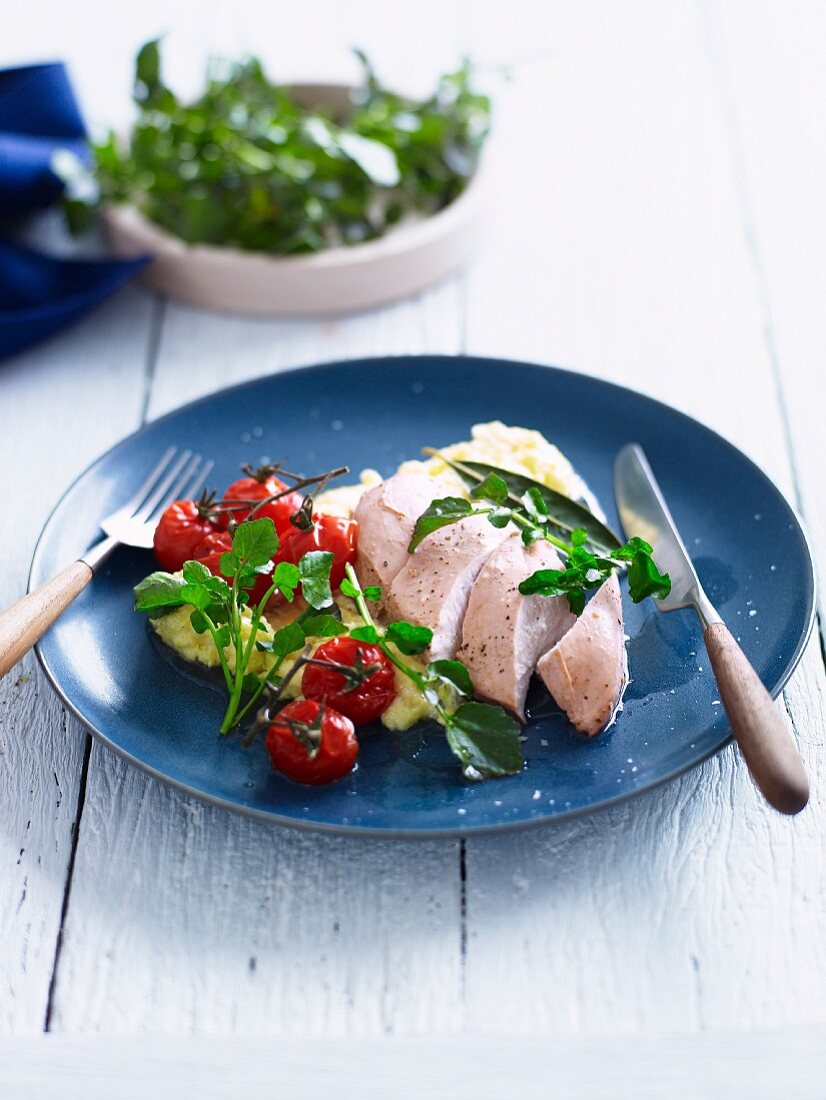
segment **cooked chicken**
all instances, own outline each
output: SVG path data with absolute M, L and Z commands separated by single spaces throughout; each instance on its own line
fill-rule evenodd
M 433 637 L 429 653 L 430 659 L 452 658 L 459 645 L 462 625 L 472 585 L 491 554 L 510 532 L 492 527 L 485 516 L 471 516 L 431 533 L 421 543 L 392 582 L 386 602 L 387 613 L 393 619 L 405 620 L 432 629 Z
M 409 556 L 407 550 L 416 521 L 433 500 L 450 494 L 450 489 L 434 477 L 419 473 L 406 473 L 390 477 L 363 494 L 355 508 L 354 517 L 359 524 L 357 572 L 362 585 L 379 585 L 386 594 L 392 581 L 407 562 Z
M 565 597 L 522 596 L 518 590 L 518 584 L 538 569 L 561 568 L 562 563 L 554 547 L 543 540 L 526 549 L 518 532 L 513 532 L 489 557 L 473 586 L 462 628 L 462 644 L 456 657 L 467 665 L 476 693 L 507 708 L 524 721 L 524 705 L 530 679 L 539 658 L 558 642 L 576 621 Z
M 553 697 L 579 731 L 591 735 L 598 733 L 610 720 L 618 704 L 626 677 L 626 666 L 622 606 L 618 579 L 614 574 L 590 600 L 576 623 L 538 662 L 537 669 Z

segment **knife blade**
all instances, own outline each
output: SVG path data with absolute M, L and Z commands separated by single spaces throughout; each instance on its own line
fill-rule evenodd
M 622 525 L 627 537 L 639 536 L 652 546 L 654 560 L 660 570 L 669 574 L 672 587 L 666 599 L 654 601 L 661 611 L 671 611 L 694 605 L 704 625 L 721 620 L 702 587 L 695 569 L 642 448 L 632 443 L 623 448 L 616 457 L 614 467 L 615 498 Z
M 666 599 L 653 601 L 660 610 L 668 612 L 692 606 L 699 616 L 711 665 L 732 731 L 756 784 L 769 803 L 784 814 L 796 814 L 806 806 L 809 795 L 808 779 L 795 743 L 764 685 L 705 593 L 644 452 L 638 444 L 630 443 L 619 452 L 614 462 L 614 484 L 617 507 L 626 538 L 637 536 L 651 544 L 656 566 L 671 577 L 672 589 Z

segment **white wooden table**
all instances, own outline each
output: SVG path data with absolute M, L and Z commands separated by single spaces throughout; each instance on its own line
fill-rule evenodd
M 637 387 L 690 413 L 729 437 L 764 468 L 805 518 L 822 571 L 826 560 L 824 361 L 826 354 L 823 187 L 826 158 L 826 8 L 815 3 L 500 4 L 493 2 L 422 3 L 392 11 L 379 3 L 203 6 L 86 4 L 69 28 L 53 2 L 20 17 L 0 45 L 8 64 L 53 55 L 68 59 L 91 122 L 126 119 L 129 60 L 136 44 L 160 28 L 173 30 L 168 49 L 185 81 L 199 70 L 205 50 L 259 49 L 285 77 L 350 73 L 345 46 L 366 44 L 386 73 L 430 74 L 465 50 L 490 66 L 511 62 L 514 79 L 493 85 L 498 103 L 489 237 L 473 268 L 420 297 L 374 313 L 328 322 L 255 321 L 183 308 L 132 286 L 74 329 L 0 366 L 3 489 L 0 598 L 5 606 L 23 591 L 35 537 L 60 491 L 100 452 L 146 420 L 228 383 L 315 361 L 399 352 L 468 352 L 553 363 Z M 138 772 L 92 740 L 53 695 L 32 656 L 0 684 L 0 1034 L 310 1036 L 524 1037 L 526 1044 L 612 1035 L 614 1057 L 658 1035 L 781 1034 L 826 1024 L 826 953 L 823 949 L 826 674 L 817 631 L 781 702 L 813 778 L 812 805 L 794 821 L 765 807 L 732 748 L 670 786 L 581 820 L 501 838 L 409 843 L 339 839 L 268 827 L 184 797 Z

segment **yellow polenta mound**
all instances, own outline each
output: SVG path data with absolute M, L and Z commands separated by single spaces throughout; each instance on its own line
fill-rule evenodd
M 191 607 L 185 606 L 174 610 L 164 616 L 150 620 L 151 625 L 161 640 L 184 659 L 212 669 L 220 666 L 219 656 L 211 634 L 197 634 L 190 623 Z M 395 670 L 396 698 L 380 718 L 384 726 L 392 730 L 404 730 L 432 714 L 432 710 L 414 685 L 399 670 Z M 249 662 L 249 672 L 256 675 L 265 675 L 275 662 L 272 654 L 254 649 Z M 336 601 L 341 610 L 344 625 L 351 628 L 362 624 L 351 600 L 339 595 Z M 301 694 L 301 675 L 297 674 L 285 687 L 284 696 L 297 699 Z M 250 637 L 251 611 L 245 608 L 241 621 L 241 630 L 245 643 Z M 275 625 L 276 629 L 294 616 L 293 610 L 288 607 L 278 609 Z M 225 652 L 230 669 L 235 670 L 235 653 L 233 647 L 226 647 Z M 261 640 L 272 637 L 272 627 L 262 620 L 263 631 L 258 633 Z M 405 662 L 422 671 L 424 666 L 414 658 L 406 657 Z M 287 657 L 283 662 L 281 672 L 288 670 L 293 658 Z M 314 651 L 321 643 L 322 639 L 310 640 Z

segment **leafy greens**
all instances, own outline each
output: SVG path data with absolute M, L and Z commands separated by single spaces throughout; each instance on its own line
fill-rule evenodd
M 133 97 L 140 113 L 126 142 L 112 132 L 93 148 L 93 179 L 64 157 L 55 160 L 67 186 L 65 209 L 70 228 L 85 229 L 98 202 L 131 202 L 153 221 L 189 244 L 227 245 L 279 255 L 301 254 L 378 238 L 406 217 L 430 215 L 448 205 L 464 190 L 474 172 L 489 126 L 490 100 L 473 90 L 469 63 L 440 77 L 433 93 L 423 101 L 406 98 L 383 87 L 364 54 L 357 52 L 364 69 L 364 84 L 343 114 L 321 105 L 309 109 L 290 87 L 272 84 L 254 56 L 236 64 L 211 62 L 204 92 L 192 103 L 183 103 L 163 79 L 159 41 L 148 41 L 137 54 Z

